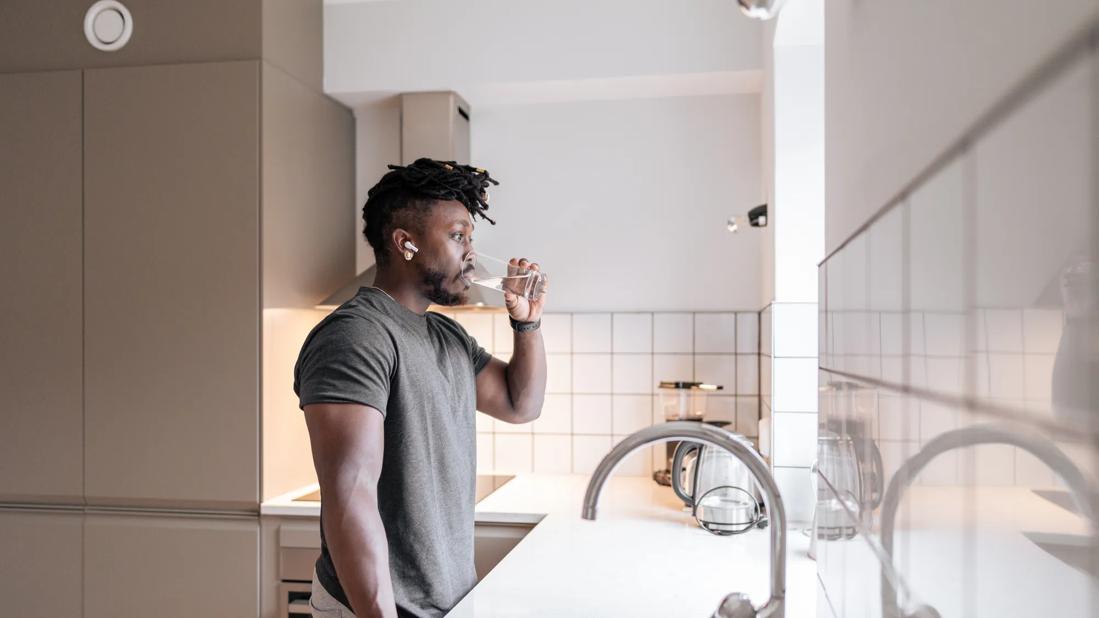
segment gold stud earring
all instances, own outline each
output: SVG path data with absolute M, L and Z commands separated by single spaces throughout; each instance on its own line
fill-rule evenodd
M 405 251 L 404 253 L 404 257 L 406 261 L 410 261 L 412 259 L 413 255 L 414 254 L 410 251 Z

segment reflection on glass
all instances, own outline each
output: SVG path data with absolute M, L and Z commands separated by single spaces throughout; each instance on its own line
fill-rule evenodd
M 881 543 L 891 561 L 894 551 L 894 532 L 898 507 L 910 481 L 937 457 L 960 448 L 992 444 L 1011 445 L 1024 450 L 1037 458 L 1054 471 L 1069 488 L 1071 503 L 1089 523 L 1088 535 L 1075 539 L 1075 546 L 1095 546 L 1097 499 L 1099 494 L 1078 467 L 1050 440 L 1035 433 L 1030 428 L 1003 424 L 984 424 L 964 428 L 942 434 L 927 444 L 914 456 L 904 463 L 893 478 L 884 496 L 881 517 Z M 1007 556 L 1012 556 L 1012 545 L 1018 545 L 1021 537 L 1037 544 L 1046 552 L 1054 555 L 1065 548 L 1055 546 L 1063 538 L 1040 534 L 1037 543 L 1031 533 L 1012 529 L 1008 533 L 998 535 L 993 544 Z M 883 575 L 882 582 L 882 612 L 884 616 L 902 616 L 911 615 L 904 610 L 891 584 Z M 1001 574 L 1006 576 L 1022 565 L 1000 563 Z M 1010 528 L 1021 520 L 1005 517 L 998 525 Z M 980 604 L 982 614 L 989 611 L 994 600 Z M 1063 581 L 1068 575 L 1061 570 L 1051 579 Z M 940 565 L 944 569 L 957 568 L 962 565 Z M 1003 609 L 1019 606 L 1008 602 Z M 1031 562 L 1030 578 L 1036 576 Z M 1042 599 L 1043 606 L 1048 607 L 1048 599 Z M 1085 573 L 1084 577 L 1095 577 L 1094 573 Z M 1011 598 L 1010 594 L 1000 594 L 1001 598 Z M 1027 555 L 1024 550 L 1013 556 Z M 1073 615 L 1066 611 L 1057 615 Z M 995 612 L 999 615 L 1009 615 L 1002 612 Z

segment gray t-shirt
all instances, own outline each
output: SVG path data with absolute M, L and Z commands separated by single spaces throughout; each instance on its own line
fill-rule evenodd
M 384 416 L 384 459 L 378 485 L 378 508 L 387 536 L 392 580 L 399 617 L 432 617 L 445 615 L 475 584 L 474 550 L 476 374 L 488 363 L 490 356 L 455 320 L 430 311 L 422 316 L 404 307 L 377 288 L 362 287 L 356 296 L 325 317 L 306 337 L 295 367 L 294 389 L 301 407 L 314 403 L 359 403 L 378 409 Z M 350 608 L 326 544 L 322 525 L 322 549 L 316 564 L 318 580 L 332 596 Z

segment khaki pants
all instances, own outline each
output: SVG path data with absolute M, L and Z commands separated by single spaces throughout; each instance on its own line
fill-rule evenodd
M 329 594 L 319 582 L 315 569 L 314 570 L 310 602 L 313 618 L 354 618 L 352 611 Z

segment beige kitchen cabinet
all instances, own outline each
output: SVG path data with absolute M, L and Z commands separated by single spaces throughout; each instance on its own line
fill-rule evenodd
M 0 450 L 0 503 L 79 503 L 83 492 L 82 338 L 81 71 L 60 72 L 0 74 L 0 200 L 0 300 L 0 346 L 4 351 L 0 356 L 0 435 L 5 436 L 4 448 Z
M 259 371 L 260 365 L 259 60 L 86 70 L 84 74 L 84 243 L 86 498 L 88 505 L 177 507 L 256 510 L 259 493 Z
M 81 615 L 82 512 L 78 511 L 0 509 L 0 598 L 3 604 L 2 615 L 24 618 L 55 618 Z
M 310 595 L 314 565 L 320 554 L 319 518 L 260 516 L 261 547 L 260 584 L 261 607 L 260 618 L 285 618 L 292 612 L 296 613 L 308 608 L 306 604 Z
M 254 518 L 210 517 L 167 515 L 143 515 L 89 512 L 85 519 L 84 538 L 84 618 L 113 618 L 121 616 L 156 616 L 160 618 L 192 618 L 196 616 L 234 618 L 259 615 L 259 522 Z

